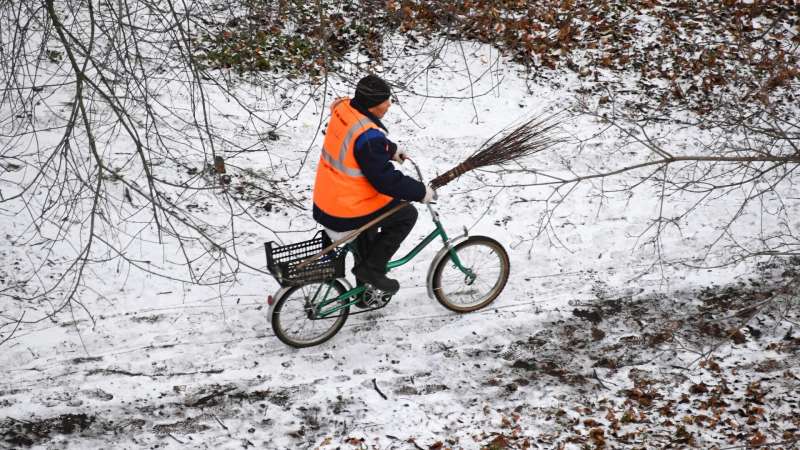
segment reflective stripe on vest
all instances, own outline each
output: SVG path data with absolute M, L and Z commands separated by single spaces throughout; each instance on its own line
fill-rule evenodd
M 358 131 L 365 126 L 372 123 L 371 119 L 365 118 L 359 120 L 349 127 L 339 149 L 338 159 L 335 159 L 323 148 L 321 156 L 324 160 L 340 171 L 352 177 L 362 177 L 364 176 L 360 169 L 347 167 L 344 162 L 350 144 Z

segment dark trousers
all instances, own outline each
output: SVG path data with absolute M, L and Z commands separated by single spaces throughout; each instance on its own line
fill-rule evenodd
M 387 273 L 386 265 L 415 225 L 418 215 L 416 208 L 412 204 L 408 204 L 396 212 L 360 234 L 355 242 L 359 258 L 356 265 L 364 265 L 380 273 Z

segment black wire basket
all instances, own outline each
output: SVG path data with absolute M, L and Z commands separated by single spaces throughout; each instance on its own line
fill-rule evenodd
M 281 286 L 298 286 L 310 283 L 327 281 L 345 276 L 345 249 L 332 250 L 315 261 L 308 264 L 301 269 L 296 269 L 300 262 L 318 253 L 332 243 L 324 231 L 319 231 L 313 239 L 297 243 L 281 246 L 275 246 L 273 242 L 267 242 L 265 246 L 268 269 Z

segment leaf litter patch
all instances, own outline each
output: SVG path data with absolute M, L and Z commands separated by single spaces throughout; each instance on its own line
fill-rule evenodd
M 795 101 L 793 85 L 800 78 L 798 46 L 798 10 L 789 2 L 697 2 L 638 0 L 629 2 L 501 2 L 481 0 L 467 2 L 437 1 L 379 2 L 366 9 L 354 0 L 331 2 L 290 2 L 279 8 L 265 7 L 262 3 L 244 0 L 239 9 L 220 4 L 198 22 L 192 39 L 194 56 L 206 67 L 243 73 L 265 73 L 292 78 L 306 77 L 320 84 L 324 74 L 342 69 L 354 52 L 366 56 L 367 64 L 392 66 L 396 54 L 418 55 L 420 47 L 442 40 L 478 42 L 494 46 L 508 58 L 521 66 L 529 78 L 552 77 L 571 71 L 584 83 L 579 92 L 599 98 L 600 105 L 614 103 L 614 93 L 629 91 L 646 93 L 636 102 L 650 108 L 673 104 L 686 106 L 701 115 L 715 112 L 723 98 L 735 97 L 738 104 L 790 105 Z M 399 48 L 387 48 L 376 29 L 384 35 L 399 36 Z M 632 86 L 621 86 L 621 73 L 637 78 Z
M 24 420 L 9 418 L 0 421 L 0 435 L 2 435 L 2 442 L 13 446 L 26 447 L 49 441 L 56 435 L 82 434 L 96 422 L 96 416 L 81 413 L 77 414 L 64 414 L 47 418 Z
M 545 324 L 542 330 L 511 343 L 497 353 L 509 363 L 506 373 L 496 373 L 496 379 L 509 380 L 525 399 L 539 397 L 533 394 L 561 389 L 560 404 L 543 406 L 520 403 L 516 408 L 499 410 L 506 424 L 501 434 L 479 436 L 487 448 L 529 448 L 535 444 L 559 448 L 573 444 L 597 449 L 610 446 L 722 448 L 732 445 L 755 446 L 772 445 L 776 448 L 795 448 L 800 439 L 800 333 L 795 326 L 800 318 L 796 260 L 776 273 L 775 266 L 761 266 L 761 277 L 726 286 L 714 286 L 702 290 L 671 295 L 600 297 L 589 303 L 575 303 L 568 315 Z M 488 384 L 508 391 L 508 384 L 497 382 Z

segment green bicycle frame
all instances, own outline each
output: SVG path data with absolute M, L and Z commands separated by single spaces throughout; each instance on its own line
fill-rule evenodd
M 319 294 L 323 291 L 323 286 L 325 292 L 323 296 L 324 300 L 318 303 L 312 302 L 315 306 L 317 319 L 323 319 L 337 312 L 358 302 L 358 296 L 366 290 L 365 286 L 357 286 L 336 297 L 327 298 L 332 288 L 330 282 L 324 285 L 320 285 L 312 298 L 316 299 Z M 428 245 L 440 236 L 445 245 L 448 245 L 449 239 L 440 221 L 436 217 L 434 212 L 434 221 L 436 228 L 419 243 L 407 254 L 401 258 L 387 263 L 387 269 L 390 270 L 403 265 L 409 262 L 413 259 Z M 473 280 L 475 276 L 471 269 L 464 267 L 453 249 L 449 247 L 449 255 L 451 260 L 458 269 L 462 271 L 467 278 Z M 351 299 L 346 303 L 342 304 L 338 304 L 329 308 L 325 308 L 332 304 L 338 303 L 349 298 Z

